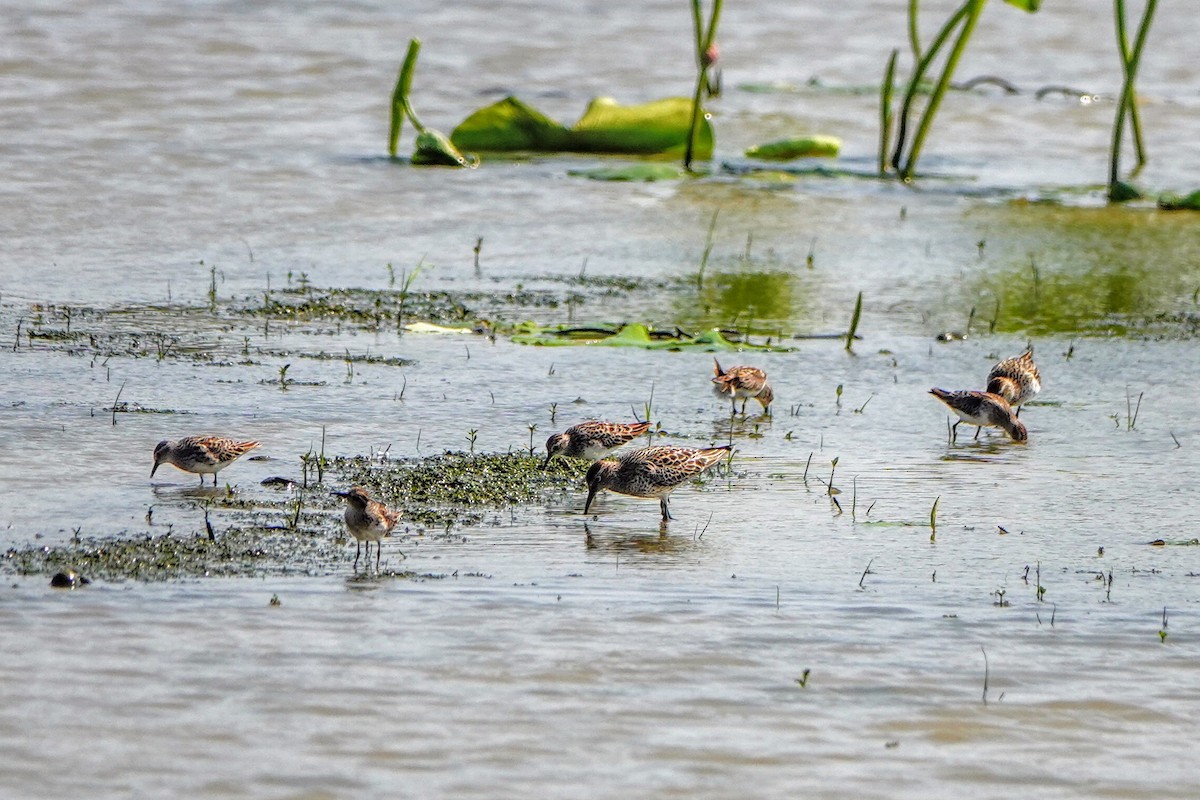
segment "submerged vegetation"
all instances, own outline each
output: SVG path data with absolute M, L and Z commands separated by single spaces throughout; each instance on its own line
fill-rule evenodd
M 314 575 L 335 573 L 351 551 L 343 546 L 341 508 L 321 485 L 271 479 L 269 484 L 286 486 L 291 496 L 285 500 L 251 500 L 231 492 L 205 504 L 195 532 L 126 533 L 110 536 L 75 537 L 67 543 L 54 546 L 31 545 L 8 550 L 0 558 L 0 570 L 25 575 L 73 571 L 89 579 L 156 581 L 208 577 L 252 577 L 266 575 Z M 423 534 L 426 527 L 441 529 L 480 524 L 496 510 L 543 503 L 579 486 L 587 463 L 560 457 L 543 469 L 543 459 L 529 454 L 479 454 L 447 453 L 424 458 L 396 459 L 363 456 L 322 458 L 339 485 L 361 485 L 401 510 L 404 529 L 393 531 L 393 538 Z M 229 527 L 213 523 L 217 511 L 232 516 Z

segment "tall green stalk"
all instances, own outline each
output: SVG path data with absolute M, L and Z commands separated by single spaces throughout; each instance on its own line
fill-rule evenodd
M 420 133 L 423 129 L 412 110 L 408 99 L 411 89 L 415 67 L 421 44 L 420 39 L 412 38 L 405 59 L 400 69 L 392 97 L 388 149 L 389 157 L 395 158 L 404 120 L 406 115 Z
M 892 100 L 895 70 L 899 49 L 893 49 L 887 65 L 881 89 L 880 104 L 880 135 L 878 155 L 878 166 L 880 177 L 885 176 L 887 169 L 887 150 L 891 137 L 894 125 L 894 113 L 892 109 Z
M 919 0 L 909 0 L 908 19 L 908 30 L 910 45 L 912 51 L 914 62 L 921 61 L 918 18 L 918 4 Z
M 900 173 L 902 179 L 910 180 L 914 172 L 920 153 L 934 117 L 948 88 L 954 71 L 987 0 L 968 0 L 961 9 L 967 12 L 960 32 L 948 57 L 937 85 L 921 117 L 921 121 L 909 152 L 907 161 Z
M 694 144 L 701 118 L 701 110 L 703 90 L 708 83 L 708 70 L 712 63 L 709 53 L 714 43 L 723 0 L 714 0 L 709 22 L 706 31 L 703 26 L 700 4 L 700 0 L 692 0 L 693 19 L 698 72 L 696 85 L 693 97 L 692 112 L 684 156 L 684 169 L 690 171 L 694 150 Z
M 1122 62 L 1123 80 L 1128 79 L 1131 54 L 1128 40 L 1124 4 L 1122 0 L 1116 0 L 1115 5 L 1116 26 L 1119 54 Z M 1127 111 L 1129 115 L 1137 164 L 1139 168 L 1146 162 L 1139 109 L 1135 101 L 1130 105 Z
M 1120 149 L 1126 114 L 1130 115 L 1139 167 L 1145 162 L 1144 151 L 1141 146 L 1140 120 L 1137 113 L 1134 83 L 1151 21 L 1157 4 L 1157 0 L 1147 0 L 1131 52 L 1128 48 L 1125 17 L 1124 0 L 1114 0 L 1118 43 L 1123 69 L 1123 84 L 1113 129 L 1108 190 L 1109 200 L 1116 200 L 1124 197 L 1124 193 L 1118 189 Z
M 906 141 L 909 117 L 913 103 L 922 79 L 932 64 L 947 39 L 966 15 L 973 0 L 967 0 L 947 21 L 931 43 L 929 48 L 915 64 L 903 99 L 899 116 L 897 140 L 891 161 L 892 167 L 898 170 Z

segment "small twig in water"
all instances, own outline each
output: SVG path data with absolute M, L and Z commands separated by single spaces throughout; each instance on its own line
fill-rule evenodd
M 988 660 L 985 648 L 981 644 L 980 646 L 985 664 L 985 671 L 983 684 L 982 699 L 984 705 L 988 705 L 988 699 L 987 699 L 990 671 Z
M 125 381 L 123 381 L 114 400 L 112 408 L 112 425 L 116 426 L 116 417 L 120 397 L 125 385 Z
M 860 589 L 865 589 L 864 583 L 866 575 L 871 574 L 870 568 L 873 563 L 873 559 L 871 559 L 860 577 L 858 585 Z

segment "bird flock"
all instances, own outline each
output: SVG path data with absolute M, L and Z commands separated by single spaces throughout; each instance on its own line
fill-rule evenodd
M 663 522 L 671 519 L 668 498 L 674 490 L 732 456 L 731 445 L 705 448 L 654 446 L 641 448 L 611 459 L 605 457 L 649 431 L 649 421 L 622 423 L 592 420 L 581 422 L 547 438 L 544 468 L 556 457 L 593 460 L 584 480 L 588 491 L 583 511 L 589 513 L 598 494 L 605 490 L 639 498 L 658 499 Z M 1020 408 L 1041 392 L 1041 378 L 1031 348 L 1019 356 L 1000 361 L 988 373 L 985 391 L 933 389 L 929 391 L 959 417 L 950 430 L 955 440 L 959 423 L 977 426 L 976 439 L 983 427 L 998 427 L 1017 443 L 1029 439 L 1026 427 L 1019 419 Z M 212 436 L 195 436 L 157 443 L 151 477 L 163 462 L 200 476 L 201 487 L 210 473 L 215 487 L 218 472 L 261 444 L 256 441 L 244 441 Z M 355 570 L 365 541 L 369 566 L 371 542 L 376 543 L 376 571 L 379 567 L 381 540 L 390 535 L 401 515 L 373 498 L 361 486 L 331 493 L 346 500 L 344 523 L 356 543 Z M 724 370 L 714 357 L 713 392 L 729 399 L 732 413 L 737 415 L 739 398 L 743 417 L 749 400 L 754 398 L 768 415 L 774 395 L 764 370 L 751 366 L 734 366 Z

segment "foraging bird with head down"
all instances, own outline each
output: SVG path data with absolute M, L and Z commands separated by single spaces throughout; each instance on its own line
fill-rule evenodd
M 736 401 L 739 397 L 743 400 L 741 411 L 744 417 L 747 400 L 754 397 L 761 405 L 764 413 L 770 414 L 769 406 L 773 400 L 773 392 L 767 381 L 765 372 L 757 367 L 736 366 L 724 371 L 714 356 L 714 376 L 712 380 L 715 392 L 719 395 L 730 395 L 733 413 L 736 413 Z
M 583 513 L 587 514 L 597 494 L 605 489 L 630 496 L 659 499 L 663 522 L 672 519 L 668 506 L 668 495 L 683 483 L 699 475 L 730 455 L 731 446 L 698 449 L 667 446 L 654 446 L 633 451 L 614 460 L 599 460 L 590 467 L 585 477 L 588 493 Z
M 574 458 L 599 459 L 643 434 L 650 428 L 650 422 L 617 423 L 592 420 L 575 425 L 563 432 L 550 436 L 546 443 L 547 454 L 543 467 L 548 466 L 552 458 L 559 455 Z
M 162 440 L 154 449 L 154 463 L 150 476 L 153 477 L 158 467 L 166 462 L 181 470 L 199 474 L 200 484 L 204 486 L 204 474 L 213 474 L 213 486 L 217 485 L 217 473 L 251 450 L 260 446 L 259 441 L 240 441 L 222 437 L 202 436 L 191 436 L 174 441 Z
M 969 391 L 949 391 L 933 387 L 930 392 L 949 407 L 959 418 L 952 426 L 952 439 L 956 439 L 956 428 L 962 422 L 977 426 L 976 439 L 982 427 L 998 427 L 1005 431 L 1014 441 L 1025 442 L 1028 437 L 1025 425 L 1018 420 L 1013 409 L 1003 396 L 989 392 Z
M 347 529 L 356 541 L 356 556 L 354 562 L 355 570 L 361 553 L 362 543 L 366 541 L 367 561 L 369 566 L 370 542 L 376 542 L 376 572 L 380 568 L 381 540 L 389 535 L 399 520 L 401 514 L 390 509 L 383 503 L 373 500 L 364 488 L 356 486 L 348 491 L 334 491 L 333 495 L 341 497 L 347 501 L 344 519 Z
M 1041 391 L 1040 373 L 1033 359 L 1032 347 L 1020 356 L 1003 360 L 996 364 L 988 374 L 987 391 L 1001 396 L 1014 408 L 1018 417 L 1022 405 L 1031 400 Z

